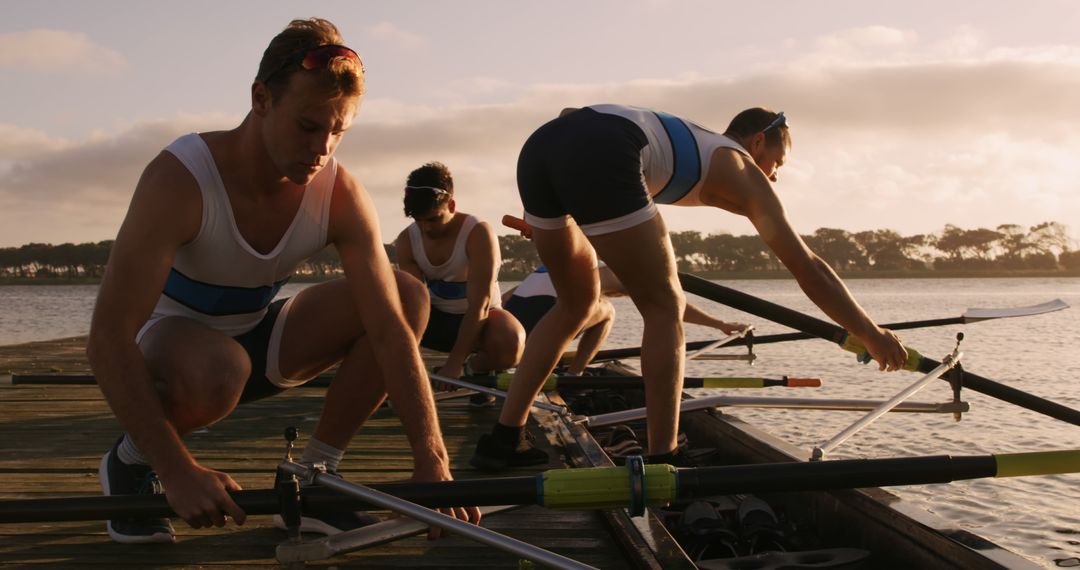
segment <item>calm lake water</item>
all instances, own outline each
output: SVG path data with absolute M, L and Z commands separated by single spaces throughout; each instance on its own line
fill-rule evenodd
M 1075 308 L 1039 316 L 900 332 L 905 343 L 938 360 L 953 349 L 956 332 L 965 332 L 963 365 L 970 371 L 1077 409 L 1080 405 L 1080 279 L 971 279 L 849 280 L 854 295 L 878 322 L 887 322 L 958 316 L 970 307 L 1016 307 L 1061 298 Z M 991 480 L 893 488 L 896 493 L 954 524 L 983 536 L 1048 568 L 1080 564 L 1080 475 Z M 963 395 L 972 408 L 959 423 L 946 414 L 889 414 L 832 452 L 831 459 L 942 454 L 978 454 L 1078 448 L 1080 429 L 967 390 Z M 879 373 L 875 367 L 858 365 L 851 355 L 824 341 L 807 340 L 758 346 L 758 360 L 752 368 L 743 362 L 690 362 L 685 373 L 690 376 L 724 375 L 811 376 L 821 377 L 824 385 L 814 391 L 771 389 L 768 396 L 887 399 L 919 377 L 909 373 Z M 0 345 L 86 334 L 97 286 L 0 286 Z M 732 413 L 807 449 L 826 441 L 860 417 L 859 413 L 739 409 Z M 814 315 L 824 317 L 801 292 L 793 280 L 722 282 L 723 284 Z M 620 318 L 608 346 L 636 346 L 640 342 L 641 320 L 627 299 L 615 299 Z M 783 327 L 692 297 L 691 301 L 727 319 L 753 323 L 760 335 L 789 331 Z M 943 402 L 952 398 L 947 383 L 931 383 L 911 400 Z M 716 338 L 713 330 L 687 325 L 688 341 Z M 292 295 L 306 285 L 288 285 L 282 294 Z M 726 392 L 747 395 L 748 390 Z

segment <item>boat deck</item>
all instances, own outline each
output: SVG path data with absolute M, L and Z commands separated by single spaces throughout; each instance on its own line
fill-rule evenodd
M 100 494 L 97 470 L 100 457 L 114 441 L 120 429 L 96 386 L 0 385 L 0 499 L 31 498 Z M 273 527 L 270 516 L 253 516 L 241 527 L 194 530 L 174 520 L 179 536 L 176 545 L 119 545 L 108 539 L 103 522 L 83 522 L 0 525 L 0 564 L 25 566 L 182 567 L 279 567 L 274 548 L 285 539 L 285 532 Z M 192 452 L 204 465 L 230 473 L 245 489 L 271 488 L 275 469 L 284 452 L 283 428 L 293 424 L 301 430 L 301 444 L 312 431 L 321 408 L 324 388 L 303 388 L 241 407 L 223 422 L 185 438 Z M 631 567 L 600 512 L 566 512 L 529 507 L 485 517 L 483 526 L 599 568 Z M 315 567 L 362 565 L 371 568 L 519 568 L 517 557 L 460 537 L 429 541 L 421 535 L 309 565 Z M 409 447 L 394 413 L 385 406 L 374 415 L 353 441 L 341 470 L 346 479 L 362 483 L 377 483 L 407 479 L 412 468 Z M 476 441 L 498 417 L 495 407 L 478 410 L 468 407 L 466 398 L 439 402 L 439 416 L 456 478 L 480 477 L 467 463 Z M 82 373 L 77 340 L 0 348 L 0 373 Z M 537 441 L 551 452 L 551 444 L 537 431 Z M 536 470 L 513 470 L 507 475 L 525 475 Z

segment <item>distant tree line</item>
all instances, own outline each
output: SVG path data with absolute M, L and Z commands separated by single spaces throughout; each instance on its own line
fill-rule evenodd
M 947 224 L 941 233 L 903 236 L 893 230 L 873 230 L 852 233 L 841 229 L 821 228 L 803 238 L 812 250 L 837 271 L 851 272 L 996 271 L 1026 270 L 1080 272 L 1080 255 L 1065 226 L 1056 222 L 1047 222 L 1027 228 L 1013 224 L 1001 225 L 994 229 L 981 228 L 970 230 Z M 698 231 L 683 231 L 670 234 L 678 264 L 681 271 L 750 273 L 783 271 L 783 266 L 758 235 L 704 234 Z M 45 279 L 97 279 L 103 275 L 112 241 L 54 245 L 34 243 L 15 248 L 0 248 L 0 277 L 16 280 Z M 501 274 L 513 278 L 527 274 L 540 263 L 532 242 L 516 234 L 498 237 L 502 261 Z M 343 273 L 336 251 L 328 248 L 311 258 L 296 271 L 299 276 L 315 279 L 337 276 Z M 391 260 L 395 259 L 393 244 L 385 244 L 385 249 Z

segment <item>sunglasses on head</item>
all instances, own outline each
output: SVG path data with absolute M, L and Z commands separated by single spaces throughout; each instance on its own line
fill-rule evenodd
M 405 186 L 405 192 L 406 196 L 418 195 L 422 193 L 429 194 L 433 197 L 444 194 L 449 194 L 449 192 L 442 188 L 430 186 Z
M 333 44 L 329 44 L 295 52 L 286 57 L 280 65 L 264 77 L 263 83 L 267 82 L 277 74 L 291 65 L 298 64 L 305 70 L 326 69 L 333 59 L 343 57 L 356 62 L 360 69 L 360 73 L 364 72 L 362 60 L 355 51 L 345 46 Z
M 763 133 L 775 128 L 787 127 L 788 126 L 786 118 L 784 112 L 779 112 L 776 118 L 767 126 L 760 132 L 764 132 Z

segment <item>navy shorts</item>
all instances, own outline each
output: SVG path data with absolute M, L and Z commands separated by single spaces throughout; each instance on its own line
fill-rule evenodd
M 556 297 L 548 295 L 538 295 L 527 297 L 512 295 L 502 308 L 510 313 L 522 324 L 527 335 L 531 333 L 533 329 L 543 316 L 555 305 Z
M 450 352 L 456 342 L 464 315 L 447 313 L 431 306 L 429 321 L 420 342 L 422 347 L 443 352 Z
M 626 118 L 584 108 L 548 122 L 532 134 L 522 148 L 517 164 L 517 182 L 527 221 L 536 228 L 553 229 L 566 226 L 565 217 L 570 215 L 588 236 L 622 228 L 603 229 L 603 222 L 624 218 L 649 209 L 655 213 L 643 176 L 641 151 L 649 143 L 642 129 Z
M 240 399 L 240 403 L 250 402 L 283 392 L 285 389 L 275 385 L 267 378 L 266 371 L 269 344 L 274 325 L 287 299 L 281 299 L 271 303 L 268 308 L 267 313 L 253 330 L 233 338 L 245 349 L 251 363 L 251 373 L 246 383 Z

